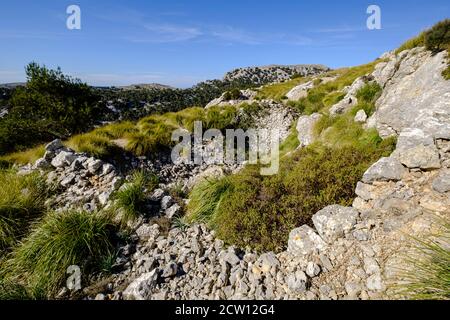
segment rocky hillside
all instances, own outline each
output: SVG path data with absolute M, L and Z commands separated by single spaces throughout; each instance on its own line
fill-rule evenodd
M 0 260 L 0 298 L 131 300 L 172 299 L 298 299 L 307 300 L 448 298 L 448 270 L 450 199 L 450 81 L 444 76 L 449 64 L 449 51 L 430 48 L 430 34 L 424 35 L 425 43 L 415 41 L 366 65 L 330 71 L 319 66 L 269 67 L 273 83 L 251 89 L 217 93 L 205 108 L 198 107 L 146 117 L 137 122 L 118 122 L 72 137 L 66 141 L 56 140 L 43 147 L 38 161 L 0 172 L 0 208 L 7 219 L 0 220 L 0 247 L 10 254 Z M 278 129 L 281 135 L 279 174 L 265 177 L 259 174 L 260 167 L 244 164 L 219 164 L 207 161 L 197 164 L 171 163 L 171 132 L 177 128 L 192 134 L 194 120 L 201 120 L 204 128 L 228 129 L 235 128 Z M 66 286 L 66 269 L 75 263 L 82 271 L 82 287 L 73 291 Z M 256 75 L 255 82 L 265 82 L 271 77 L 252 68 L 231 73 L 225 77 L 246 81 L 248 75 Z M 294 70 L 309 75 L 281 82 L 283 77 Z M 206 151 L 218 141 L 214 139 L 196 147 Z
M 271 65 L 269 66 L 255 67 L 239 68 L 229 72 L 224 76 L 224 80 L 229 82 L 238 81 L 248 83 L 252 83 L 256 85 L 261 85 L 289 80 L 293 77 L 302 77 L 315 75 L 331 70 L 327 67 L 322 65 Z

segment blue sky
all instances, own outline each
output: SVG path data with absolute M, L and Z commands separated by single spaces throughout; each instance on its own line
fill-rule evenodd
M 370 61 L 440 20 L 450 17 L 450 0 L 413 0 L 407 1 L 377 0 L 315 1 L 293 0 L 158 0 L 77 0 L 16 0 L 2 2 L 0 14 L 0 83 L 24 81 L 24 66 L 32 60 L 51 67 L 61 66 L 63 71 L 94 85 L 119 85 L 158 82 L 183 88 L 207 79 L 221 78 L 225 72 L 237 67 L 273 64 L 321 63 L 334 68 L 362 64 Z M 81 7 L 82 30 L 67 30 L 66 25 L 66 8 L 73 3 Z M 379 5 L 382 11 L 382 30 L 368 30 L 366 26 L 367 15 L 366 10 L 370 4 Z

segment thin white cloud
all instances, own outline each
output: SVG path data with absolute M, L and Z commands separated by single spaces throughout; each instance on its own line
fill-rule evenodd
M 344 26 L 341 26 L 337 27 L 323 28 L 311 30 L 311 32 L 318 33 L 343 33 L 354 32 L 365 31 L 368 29 L 364 27 L 356 27 Z

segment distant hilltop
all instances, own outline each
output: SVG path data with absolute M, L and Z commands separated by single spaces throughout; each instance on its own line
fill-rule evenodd
M 307 76 L 319 74 L 331 70 L 331 69 L 323 65 L 309 64 L 301 64 L 299 65 L 272 65 L 256 67 L 248 67 L 235 69 L 225 74 L 224 81 L 234 81 L 251 82 L 255 84 L 264 84 L 276 82 L 282 82 L 290 79 L 296 76 Z
M 117 88 L 121 89 L 126 90 L 147 89 L 174 89 L 173 87 L 166 85 L 155 83 L 152 83 L 148 84 L 134 84 L 126 86 L 121 86 Z

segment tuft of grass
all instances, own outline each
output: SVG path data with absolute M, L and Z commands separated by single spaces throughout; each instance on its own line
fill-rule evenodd
M 115 207 L 121 211 L 123 215 L 122 217 L 123 222 L 133 221 L 135 219 L 140 215 L 145 213 L 147 200 L 146 199 L 146 194 L 152 192 L 158 184 L 158 180 L 156 176 L 148 173 L 142 170 L 138 170 L 133 173 L 130 182 L 124 184 L 116 193 L 114 197 L 116 201 Z
M 97 129 L 93 131 L 98 135 L 107 137 L 109 139 L 119 139 L 126 135 L 126 134 L 130 134 L 138 131 L 134 123 L 133 123 L 129 121 L 124 121 L 126 122 L 113 123 Z
M 99 269 L 99 262 L 113 250 L 113 241 L 115 229 L 106 216 L 96 213 L 81 211 L 70 211 L 61 213 L 49 212 L 40 223 L 36 224 L 32 232 L 11 254 L 7 261 L 3 263 L 0 275 L 0 285 L 12 289 L 8 284 L 15 283 L 17 288 L 23 288 L 16 292 L 10 292 L 9 296 L 21 294 L 31 298 L 53 298 L 65 282 L 67 268 L 72 265 L 80 266 L 83 276 Z
M 189 228 L 189 224 L 186 218 L 186 216 L 181 216 L 183 217 L 176 217 L 174 220 L 174 224 L 173 222 L 174 227 L 179 229 L 183 231 L 185 231 Z
M 88 133 L 74 136 L 67 141 L 65 145 L 77 152 L 86 153 L 90 155 L 95 157 L 104 159 L 109 157 L 116 153 L 118 147 L 107 137 L 103 135 L 96 131 Z
M 414 244 L 413 250 L 408 255 L 405 262 L 407 266 L 401 270 L 399 278 L 400 282 L 394 286 L 394 291 L 402 296 L 415 300 L 450 300 L 450 223 L 444 221 L 443 226 L 444 230 L 442 234 L 424 239 L 413 238 Z
M 125 150 L 130 152 L 137 156 L 146 156 L 151 154 L 157 151 L 157 144 L 155 140 L 152 136 L 139 133 L 132 133 L 134 134 L 127 135 L 125 139 L 126 139 L 127 143 L 126 142 Z
M 37 173 L 23 176 L 17 174 L 11 170 L 0 171 L 0 250 L 5 250 L 12 247 L 25 235 L 32 221 L 33 221 L 45 212 L 45 201 L 50 195 L 52 191 L 46 184 L 44 178 Z
M 232 185 L 228 177 L 224 177 L 224 178 L 208 179 L 198 184 L 190 193 L 190 200 L 187 207 L 187 222 L 209 222 L 216 215 L 219 205 L 229 192 L 229 190 Z
M 23 151 L 16 152 L 6 155 L 0 157 L 0 161 L 11 164 L 25 165 L 30 163 L 34 163 L 37 160 L 43 157 L 45 153 L 45 146 L 43 145 L 39 145 L 39 146 Z

